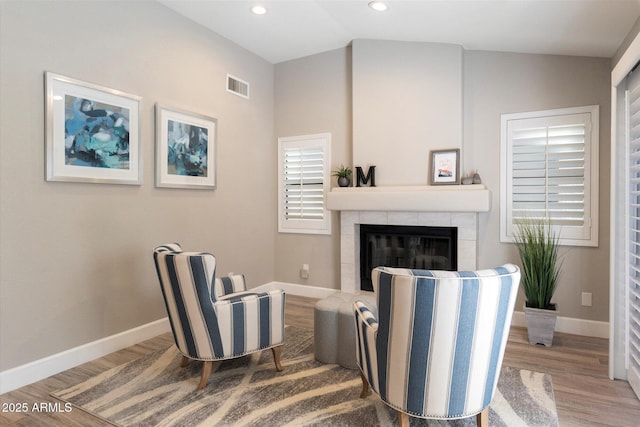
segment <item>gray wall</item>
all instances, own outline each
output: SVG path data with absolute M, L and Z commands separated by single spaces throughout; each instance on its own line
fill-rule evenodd
M 365 173 L 369 165 L 376 165 L 376 185 L 428 185 L 429 156 L 431 150 L 461 148 L 462 138 L 462 71 L 463 49 L 459 45 L 431 43 L 366 40 L 355 40 L 352 47 L 353 57 L 353 153 L 354 165 L 363 167 Z
M 543 55 L 536 55 L 467 51 L 465 55 L 464 120 L 464 153 L 468 165 L 478 170 L 492 194 L 492 210 L 479 216 L 478 266 L 485 267 L 498 264 L 508 260 L 516 263 L 519 259 L 513 244 L 499 243 L 500 137 L 500 114 L 598 104 L 600 108 L 599 193 L 599 248 L 563 247 L 561 251 L 564 263 L 554 300 L 558 303 L 561 316 L 608 322 L 609 286 L 609 272 L 610 124 L 611 119 L 610 98 L 610 59 Z M 581 307 L 581 292 L 591 292 L 593 296 L 593 307 Z M 520 311 L 524 300 L 521 296 L 515 308 Z
M 608 318 L 610 118 L 610 59 L 468 51 L 464 51 L 462 66 L 462 155 L 465 172 L 477 169 L 492 194 L 491 212 L 479 215 L 478 267 L 482 268 L 496 266 L 508 261 L 517 263 L 519 259 L 514 245 L 499 242 L 500 158 L 500 114 L 596 104 L 600 105 L 600 195 L 599 248 L 563 247 L 564 266 L 555 300 L 559 305 L 562 316 L 607 322 Z M 342 110 L 346 105 L 334 100 L 342 98 L 342 90 L 351 90 L 334 84 L 312 86 L 320 74 L 327 73 L 332 81 L 348 81 L 348 69 L 340 66 L 335 54 L 316 55 L 276 65 L 276 134 L 285 137 L 288 127 L 295 126 L 298 134 L 349 128 L 343 121 L 350 115 Z M 334 224 L 333 238 L 309 236 L 279 236 L 276 276 L 278 280 L 297 281 L 298 264 L 311 260 L 312 265 L 339 266 L 339 248 L 333 244 L 339 237 L 339 224 Z M 399 111 L 426 112 L 439 98 L 410 102 L 411 97 L 388 97 L 384 108 L 388 111 L 395 111 L 392 122 L 405 126 L 404 134 L 410 134 L 414 127 L 418 135 L 424 134 L 422 124 L 404 120 Z M 357 86 L 356 80 L 377 78 L 377 82 L 367 81 L 368 87 L 396 85 L 397 73 L 382 73 L 374 66 L 368 70 L 355 63 L 358 44 L 354 42 L 353 87 Z M 372 137 L 366 143 L 377 145 L 377 152 L 386 152 L 391 157 L 401 157 L 407 153 L 397 152 L 399 141 L 388 138 L 387 144 Z M 352 148 L 350 139 L 341 137 L 333 140 L 334 165 L 339 152 L 347 160 Z M 357 105 L 379 105 L 379 91 L 373 90 L 369 101 L 366 91 L 357 91 Z M 340 289 L 339 279 L 327 275 L 309 284 L 335 289 Z M 401 52 L 413 51 L 417 55 L 430 49 L 429 44 L 408 43 Z M 403 66 L 423 69 L 429 66 L 419 58 L 402 60 Z M 580 305 L 582 292 L 592 292 L 594 307 L 584 307 Z M 448 106 L 457 92 L 450 88 L 439 95 Z M 398 182 L 395 177 L 387 177 L 386 182 L 397 184 L 417 184 L 412 180 Z M 423 146 L 437 148 L 441 142 L 421 139 Z M 424 150 L 420 152 L 424 166 L 421 173 L 426 174 L 427 157 Z M 354 136 L 366 125 L 361 119 L 357 129 L 354 121 Z M 314 100 L 312 109 L 303 108 L 310 98 Z M 378 128 L 381 118 L 377 117 L 370 125 Z M 460 71 L 452 61 L 452 74 L 457 75 Z M 373 43 L 366 46 L 385 47 L 386 43 Z M 520 311 L 524 301 L 522 295 L 516 308 Z M 416 70 L 409 69 L 405 75 L 416 76 Z M 390 173 L 388 169 L 381 168 L 376 174 Z M 356 101 L 354 92 L 354 120 Z M 403 43 L 393 42 L 396 47 Z
M 612 70 L 620 60 L 629 47 L 631 43 L 635 38 L 640 31 L 640 18 L 638 18 L 621 44 L 618 48 L 612 59 Z
M 218 258 L 218 273 L 244 272 L 251 287 L 265 283 L 274 278 L 276 217 L 275 144 L 273 136 L 273 65 L 187 20 L 158 3 L 146 1 L 110 2 L 2 1 L 0 24 L 0 271 L 0 371 L 166 317 L 150 252 L 156 244 L 178 241 L 187 249 L 212 251 Z M 44 181 L 44 100 L 43 75 L 46 70 L 143 96 L 140 124 L 144 174 L 142 186 L 48 182 Z M 217 189 L 213 191 L 154 188 L 154 106 L 155 102 L 218 118 Z M 251 82 L 250 101 L 225 92 L 226 72 Z
M 150 251 L 158 243 L 179 241 L 188 249 L 212 251 L 218 257 L 219 273 L 244 271 L 251 287 L 274 280 L 339 289 L 339 221 L 335 213 L 332 236 L 278 234 L 276 230 L 276 137 L 325 132 L 332 132 L 332 167 L 352 164 L 352 68 L 350 47 L 273 65 L 183 18 L 156 2 L 75 2 L 30 2 L 2 1 L 0 21 L 0 370 L 4 370 L 165 317 Z M 479 267 L 518 260 L 512 245 L 499 243 L 499 114 L 591 104 L 600 104 L 600 248 L 568 248 L 557 300 L 563 316 L 608 321 L 609 180 L 610 60 L 602 59 L 510 54 L 464 51 L 463 56 L 463 158 L 466 170 L 477 168 L 494 196 L 491 213 L 480 215 Z M 145 182 L 140 186 L 45 182 L 43 73 L 47 70 L 142 96 L 141 139 Z M 156 102 L 218 118 L 217 174 L 218 188 L 214 191 L 159 189 L 154 187 L 154 129 L 153 106 Z M 223 89 L 227 71 L 251 83 L 251 101 L 229 94 Z M 582 291 L 593 292 L 594 308 L 579 307 Z M 302 263 L 310 263 L 310 278 L 300 280 L 299 271 Z
M 336 170 L 341 165 L 352 165 L 351 148 L 351 48 L 347 47 L 296 60 L 280 63 L 275 66 L 275 131 L 277 137 L 281 137 L 329 132 L 332 136 L 332 170 Z M 339 219 L 337 213 L 332 213 L 332 235 L 314 235 L 279 233 L 276 238 L 276 257 L 275 280 L 319 287 L 339 289 L 340 265 Z M 302 264 L 309 264 L 309 279 L 302 279 L 299 274 Z

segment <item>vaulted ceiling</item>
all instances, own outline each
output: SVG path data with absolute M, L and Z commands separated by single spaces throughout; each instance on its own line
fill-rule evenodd
M 168 7 L 271 62 L 276 63 L 346 46 L 354 39 L 373 39 L 461 44 L 465 49 L 602 57 L 612 57 L 640 15 L 640 0 L 387 0 L 388 11 L 378 12 L 368 7 L 369 0 L 290 0 L 286 1 L 158 0 Z M 249 8 L 261 3 L 268 9 L 265 15 L 254 15 Z

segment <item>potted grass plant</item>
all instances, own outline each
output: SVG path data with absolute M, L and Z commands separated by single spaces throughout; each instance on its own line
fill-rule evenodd
M 552 344 L 558 310 L 556 304 L 551 301 L 557 286 L 561 265 L 558 255 L 559 243 L 559 236 L 552 228 L 548 221 L 527 220 L 517 223 L 514 238 L 522 264 L 522 274 L 521 281 L 526 299 L 524 310 L 527 325 L 529 342 L 533 344 L 542 344 L 550 347 Z
M 350 167 L 346 167 L 342 165 L 338 170 L 334 171 L 333 170 L 333 175 L 337 177 L 338 179 L 338 185 L 341 187 L 347 187 L 350 185 L 352 173 L 352 169 Z

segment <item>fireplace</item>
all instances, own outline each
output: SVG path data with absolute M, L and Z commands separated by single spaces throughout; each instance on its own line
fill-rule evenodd
M 422 226 L 435 228 L 446 227 L 452 227 L 456 229 L 457 236 L 455 247 L 457 270 L 476 270 L 477 230 L 477 212 L 441 212 L 407 211 L 355 210 L 342 210 L 340 214 L 341 278 L 340 290 L 344 292 L 353 293 L 363 292 L 361 288 L 361 273 L 360 230 L 362 226 L 369 225 Z
M 372 269 L 378 266 L 397 267 L 419 269 L 457 270 L 457 227 L 446 227 L 360 224 L 360 289 L 364 291 L 373 291 L 371 276 Z

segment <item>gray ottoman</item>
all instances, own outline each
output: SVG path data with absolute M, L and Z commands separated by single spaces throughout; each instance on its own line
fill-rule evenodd
M 356 294 L 338 292 L 316 303 L 314 311 L 314 345 L 315 359 L 323 363 L 340 365 L 352 369 L 357 369 L 356 354 L 356 336 L 353 303 L 358 300 L 365 302 L 372 307 L 375 315 L 377 316 L 375 295 L 371 292 L 367 292 Z

